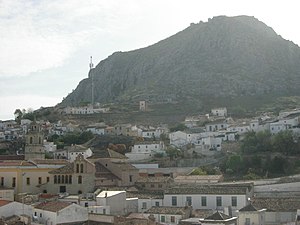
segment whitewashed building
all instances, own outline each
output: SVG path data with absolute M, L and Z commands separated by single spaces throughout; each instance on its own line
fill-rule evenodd
M 189 205 L 193 207 L 193 209 L 206 209 L 223 210 L 227 207 L 231 207 L 233 211 L 245 207 L 249 202 L 249 198 L 253 196 L 253 184 L 243 185 L 224 184 L 220 185 L 198 185 L 189 184 L 171 188 L 165 191 L 164 198 L 163 202 L 164 206 L 183 207 Z
M 164 143 L 162 142 L 139 142 L 141 143 L 136 143 L 132 148 L 130 153 L 127 153 L 125 154 L 131 162 L 136 161 L 144 160 L 148 159 L 153 158 L 156 153 L 158 153 L 165 154 L 164 145 Z
M 124 191 L 103 191 L 97 195 L 96 198 L 97 206 L 104 206 L 106 207 L 105 210 L 107 214 L 116 215 L 124 215 L 127 213 L 126 204 L 126 192 Z M 106 213 L 101 213 L 104 214 Z
M 66 159 L 70 162 L 76 161 L 75 160 L 78 155 L 82 155 L 84 159 L 88 158 L 88 157 L 92 156 L 93 153 L 91 149 L 89 148 L 87 148 L 81 145 L 71 145 L 73 146 L 67 146 L 65 149 L 59 150 L 58 149 L 55 153 L 54 151 L 54 158 L 57 159 Z
M 56 224 L 73 223 L 84 222 L 88 220 L 88 209 L 79 205 L 65 202 L 53 201 L 54 202 L 49 201 L 51 202 L 44 202 L 39 204 L 34 207 L 33 212 L 33 221 L 36 222 L 44 224 Z
M 253 225 L 265 225 L 265 215 L 266 209 L 259 209 L 255 208 L 250 202 L 250 204 L 238 210 L 238 224 Z
M 226 117 L 227 115 L 227 108 L 225 107 L 221 108 L 215 108 L 211 109 L 211 114 L 214 116 L 222 117 Z

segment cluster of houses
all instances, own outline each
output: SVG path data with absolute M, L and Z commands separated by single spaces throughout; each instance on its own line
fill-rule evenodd
M 181 131 L 169 132 L 167 126 L 139 126 L 127 124 L 117 124 L 113 126 L 108 126 L 103 123 L 96 124 L 82 128 L 77 125 L 69 124 L 65 125 L 60 121 L 54 124 L 45 121 L 35 122 L 28 120 L 21 120 L 21 124 L 11 121 L 0 121 L 0 140 L 9 141 L 21 138 L 26 139 L 24 155 L 13 158 L 1 156 L 0 161 L 0 224 L 17 224 L 17 222 L 28 224 L 134 224 L 152 225 L 157 224 L 179 224 L 184 225 L 193 224 L 228 224 L 251 225 L 300 224 L 300 190 L 293 192 L 291 196 L 281 196 L 276 191 L 276 196 L 262 196 L 255 192 L 255 186 L 253 182 L 246 182 L 224 183 L 222 175 L 210 175 L 200 176 L 191 174 L 195 168 L 191 167 L 175 168 L 161 168 L 156 164 L 144 163 L 156 154 L 165 154 L 165 143 L 160 139 L 162 135 L 168 136 L 170 140 L 169 144 L 179 148 L 190 145 L 200 150 L 221 150 L 222 141 L 235 141 L 248 131 L 269 131 L 273 134 L 289 129 L 298 134 L 300 110 L 296 110 L 280 113 L 276 119 L 266 116 L 250 120 L 237 122 L 228 116 L 226 108 L 211 109 L 211 115 L 204 115 L 186 118 L 184 122 L 189 131 Z M 89 131 L 97 135 L 115 135 L 132 136 L 137 138 L 129 153 L 124 155 L 109 149 L 103 150 L 94 157 L 92 149 L 83 145 L 73 145 L 57 151 L 55 144 L 44 141 L 44 133 L 62 135 L 76 130 Z M 46 152 L 52 152 L 55 159 L 45 159 Z M 141 103 L 141 107 L 147 106 Z
M 182 147 L 190 144 L 191 145 L 200 150 L 221 150 L 223 141 L 236 141 L 240 138 L 242 138 L 245 133 L 253 131 L 255 132 L 266 131 L 270 132 L 272 134 L 276 134 L 282 131 L 290 130 L 295 134 L 299 136 L 300 134 L 299 120 L 300 116 L 300 109 L 296 109 L 291 111 L 280 112 L 278 117 L 263 115 L 257 118 L 235 121 L 230 117 L 228 117 L 226 108 L 215 108 L 217 109 L 212 109 L 211 114 L 202 115 L 193 117 L 187 117 L 184 122 L 189 129 L 185 131 L 177 131 L 169 134 L 170 144 L 178 147 Z

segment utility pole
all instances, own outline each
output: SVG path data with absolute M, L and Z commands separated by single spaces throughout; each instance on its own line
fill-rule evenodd
M 93 107 L 94 105 L 94 75 L 92 71 L 93 68 L 94 70 L 94 66 L 92 60 L 92 56 L 90 56 L 90 65 L 89 63 L 90 68 L 90 72 L 92 80 L 92 86 L 91 90 L 92 88 L 91 93 L 92 91 L 91 96 L 92 94 L 91 99 L 91 103 Z

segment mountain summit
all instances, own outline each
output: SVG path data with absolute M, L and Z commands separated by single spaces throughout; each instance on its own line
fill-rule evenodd
M 89 77 L 81 81 L 75 90 L 63 100 L 62 105 L 76 105 L 83 101 L 90 102 L 91 98 L 92 76 L 94 81 L 95 102 L 135 101 L 145 99 L 154 102 L 169 100 L 218 98 L 222 97 L 234 98 L 238 96 L 262 96 L 266 94 L 285 96 L 299 92 L 300 76 L 300 48 L 295 44 L 282 38 L 272 29 L 254 17 L 244 16 L 229 17 L 219 16 L 208 20 L 208 22 L 200 22 L 196 24 L 192 24 L 184 30 L 168 38 L 148 47 L 127 52 L 116 52 L 101 62 L 89 72 Z

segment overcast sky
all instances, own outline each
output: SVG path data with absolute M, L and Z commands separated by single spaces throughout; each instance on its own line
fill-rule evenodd
M 244 15 L 253 16 L 271 27 L 284 38 L 300 45 L 300 15 L 299 10 L 300 2 L 296 0 L 275 1 L 245 0 L 212 0 L 208 1 L 194 0 L 0 0 L 0 120 L 13 118 L 15 109 L 37 109 L 43 106 L 54 106 L 76 87 L 81 80 L 87 77 L 88 73 L 90 56 L 92 56 L 95 65 L 116 51 L 127 51 L 148 46 L 168 37 L 186 28 L 192 23 L 205 22 L 210 18 L 221 15 L 231 16 Z

